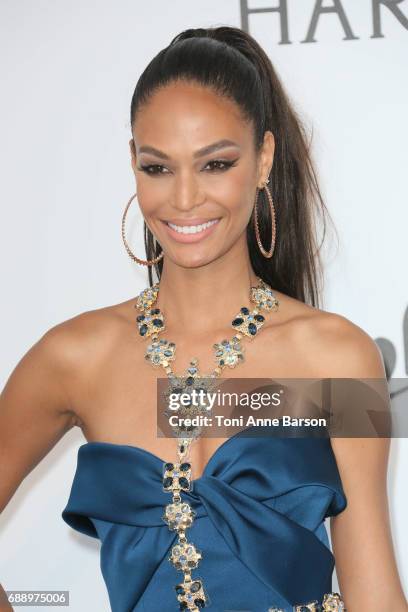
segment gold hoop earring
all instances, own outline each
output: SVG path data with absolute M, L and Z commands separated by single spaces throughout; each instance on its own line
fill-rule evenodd
M 255 232 L 256 238 L 258 245 L 260 251 L 265 258 L 271 258 L 273 254 L 275 248 L 276 238 L 276 219 L 275 210 L 272 197 L 267 185 L 269 182 L 269 178 L 264 184 L 262 188 L 266 190 L 267 195 L 269 202 L 271 214 L 272 230 L 271 245 L 269 251 L 266 251 L 261 242 L 258 221 L 258 212 L 257 208 L 259 191 L 258 189 L 257 192 L 254 209 L 254 218 Z
M 125 235 L 125 228 L 126 216 L 131 203 L 137 195 L 137 191 L 130 199 L 127 204 L 124 211 L 122 218 L 122 237 L 124 244 L 126 250 L 130 257 L 137 263 L 141 265 L 146 265 L 150 266 L 156 264 L 164 255 L 163 250 L 160 255 L 155 258 L 150 260 L 146 260 L 140 259 L 134 255 L 129 246 L 126 240 Z

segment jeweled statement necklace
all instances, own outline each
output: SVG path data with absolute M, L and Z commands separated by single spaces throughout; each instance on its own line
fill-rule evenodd
M 216 366 L 210 374 L 201 376 L 197 358 L 192 359 L 185 375 L 177 376 L 169 364 L 175 360 L 176 344 L 158 336 L 165 328 L 164 316 L 160 309 L 154 306 L 159 293 L 159 283 L 145 289 L 138 295 L 135 306 L 141 313 L 136 317 L 139 333 L 143 338 L 151 338 L 151 342 L 147 347 L 145 359 L 155 367 L 162 367 L 168 376 L 171 387 L 164 394 L 167 400 L 172 393 L 190 393 L 194 390 L 208 392 L 214 385 L 210 380 L 219 377 L 225 367 L 233 368 L 244 361 L 244 348 L 241 343 L 242 338 L 254 339 L 264 324 L 265 318 L 261 311 L 267 312 L 279 310 L 279 302 L 273 293 L 271 287 L 257 276 L 258 285 L 251 287 L 249 298 L 255 307 L 251 309 L 243 305 L 230 324 L 236 333 L 229 339 L 225 339 L 213 345 Z M 201 552 L 186 538 L 186 530 L 191 527 L 196 513 L 192 509 L 188 502 L 182 500 L 181 491 L 191 491 L 192 480 L 191 476 L 192 470 L 191 463 L 187 461 L 192 443 L 199 435 L 202 428 L 177 426 L 172 429 L 178 438 L 177 447 L 177 461 L 163 463 L 163 490 L 172 494 L 172 501 L 165 508 L 162 518 L 170 530 L 177 532 L 178 541 L 172 548 L 168 559 L 176 569 L 183 572 L 183 580 L 174 586 L 180 610 L 191 610 L 196 612 L 212 603 L 201 578 L 192 576 L 192 570 L 196 569 L 202 557 Z M 204 402 L 198 407 L 187 406 L 184 411 L 189 416 L 200 414 L 209 414 L 207 406 Z M 318 602 L 311 602 L 304 607 L 296 606 L 293 610 L 327 610 L 340 611 L 346 608 L 334 607 L 305 607 Z M 182 416 L 183 412 L 181 408 L 178 413 Z M 327 597 L 339 594 L 326 594 Z
M 159 334 L 165 329 L 164 316 L 160 309 L 153 306 L 157 299 L 159 291 L 159 283 L 142 291 L 138 296 L 135 307 L 143 313 L 135 317 L 140 335 L 146 338 L 151 337 L 151 342 L 147 347 L 145 358 L 154 366 L 163 367 L 170 380 L 170 389 L 167 394 L 203 389 L 207 392 L 211 386 L 206 380 L 218 377 L 225 367 L 233 368 L 244 361 L 244 349 L 241 343 L 243 337 L 254 338 L 264 324 L 265 318 L 260 311 L 270 311 L 278 309 L 279 304 L 270 287 L 258 276 L 258 284 L 250 289 L 250 300 L 256 305 L 253 309 L 243 306 L 230 324 L 236 333 L 231 339 L 225 339 L 214 345 L 216 367 L 208 376 L 200 375 L 197 357 L 191 360 L 184 376 L 177 376 L 173 371 L 170 364 L 175 359 L 176 345 L 164 338 L 158 339 Z M 174 586 L 180 609 L 197 611 L 210 604 L 210 599 L 200 578 L 192 578 L 191 571 L 197 567 L 202 557 L 201 552 L 186 538 L 186 530 L 192 525 L 195 514 L 189 504 L 181 499 L 181 491 L 191 491 L 191 463 L 187 461 L 192 441 L 197 438 L 202 428 L 187 428 L 178 427 L 175 434 L 179 436 L 177 447 L 178 462 L 164 462 L 163 469 L 163 490 L 172 494 L 172 502 L 166 506 L 162 517 L 169 529 L 178 533 L 178 542 L 172 547 L 169 560 L 175 568 L 184 574 L 183 581 Z M 203 403 L 195 413 L 202 411 L 208 413 L 207 406 Z M 185 437 L 185 429 L 189 429 L 189 436 Z

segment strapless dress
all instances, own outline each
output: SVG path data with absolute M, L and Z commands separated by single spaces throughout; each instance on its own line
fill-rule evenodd
M 335 565 L 324 520 L 343 511 L 347 503 L 329 437 L 303 437 L 249 436 L 249 428 L 234 435 L 221 444 L 208 462 L 201 477 L 194 480 L 194 462 L 192 489 L 181 494 L 196 513 L 193 525 L 186 531 L 187 539 L 203 554 L 198 567 L 192 571 L 192 578 L 201 578 L 210 600 L 209 611 L 265 612 L 274 607 L 291 612 L 294 605 L 322 599 L 324 594 L 332 592 L 332 575 Z M 76 470 L 67 504 L 62 513 L 63 521 L 81 533 L 101 540 L 100 566 L 113 612 L 175 612 L 180 608 L 174 586 L 182 581 L 183 573 L 175 569 L 168 559 L 178 534 L 170 530 L 162 518 L 165 506 L 171 501 L 171 494 L 162 489 L 163 467 L 165 460 L 146 450 L 129 445 L 104 442 L 87 442 L 79 447 Z

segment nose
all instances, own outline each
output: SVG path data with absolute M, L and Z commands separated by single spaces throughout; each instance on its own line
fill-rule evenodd
M 174 190 L 172 196 L 172 203 L 174 208 L 179 211 L 186 212 L 193 209 L 201 204 L 205 199 L 200 186 L 199 182 L 192 171 L 187 169 L 179 172 L 176 177 L 173 184 L 174 186 Z

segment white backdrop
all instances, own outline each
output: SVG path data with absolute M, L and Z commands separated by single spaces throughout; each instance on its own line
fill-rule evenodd
M 3 384 L 22 355 L 51 326 L 86 310 L 120 302 L 136 295 L 147 283 L 144 270 L 129 260 L 121 241 L 120 224 L 124 206 L 135 188 L 128 150 L 130 101 L 136 81 L 148 61 L 178 33 L 189 27 L 244 24 L 242 9 L 246 3 L 238 0 L 155 1 L 71 0 L 0 0 L 2 96 L 1 103 L 0 191 L 1 213 L 0 259 L 2 282 L 0 376 Z M 266 48 L 296 107 L 314 133 L 314 150 L 326 202 L 338 230 L 341 244 L 329 254 L 324 308 L 348 317 L 375 338 L 383 337 L 392 342 L 398 355 L 393 377 L 407 377 L 402 323 L 408 297 L 406 240 L 408 224 L 405 189 L 408 133 L 407 40 L 408 1 L 394 2 L 394 13 L 379 1 L 361 0 L 326 1 L 322 6 L 342 8 L 345 14 L 321 12 L 312 43 L 305 41 L 317 0 L 287 0 L 289 44 L 282 44 L 279 15 L 268 11 L 249 14 L 249 31 Z M 99 542 L 70 530 L 60 516 L 67 501 L 75 469 L 77 447 L 85 441 L 78 429 L 67 434 L 22 484 L 0 518 L 0 580 L 6 589 L 69 589 L 72 612 L 111 609 L 98 564 Z M 408 502 L 406 484 L 408 449 L 407 439 L 392 440 L 389 474 L 389 502 L 396 553 L 403 584 L 408 591 L 408 528 L 403 514 Z M 277 6 L 278 0 L 257 0 L 250 8 Z M 345 18 L 355 38 L 345 37 Z M 141 238 L 136 253 L 144 257 Z M 372 37 L 380 25 L 383 36 Z

